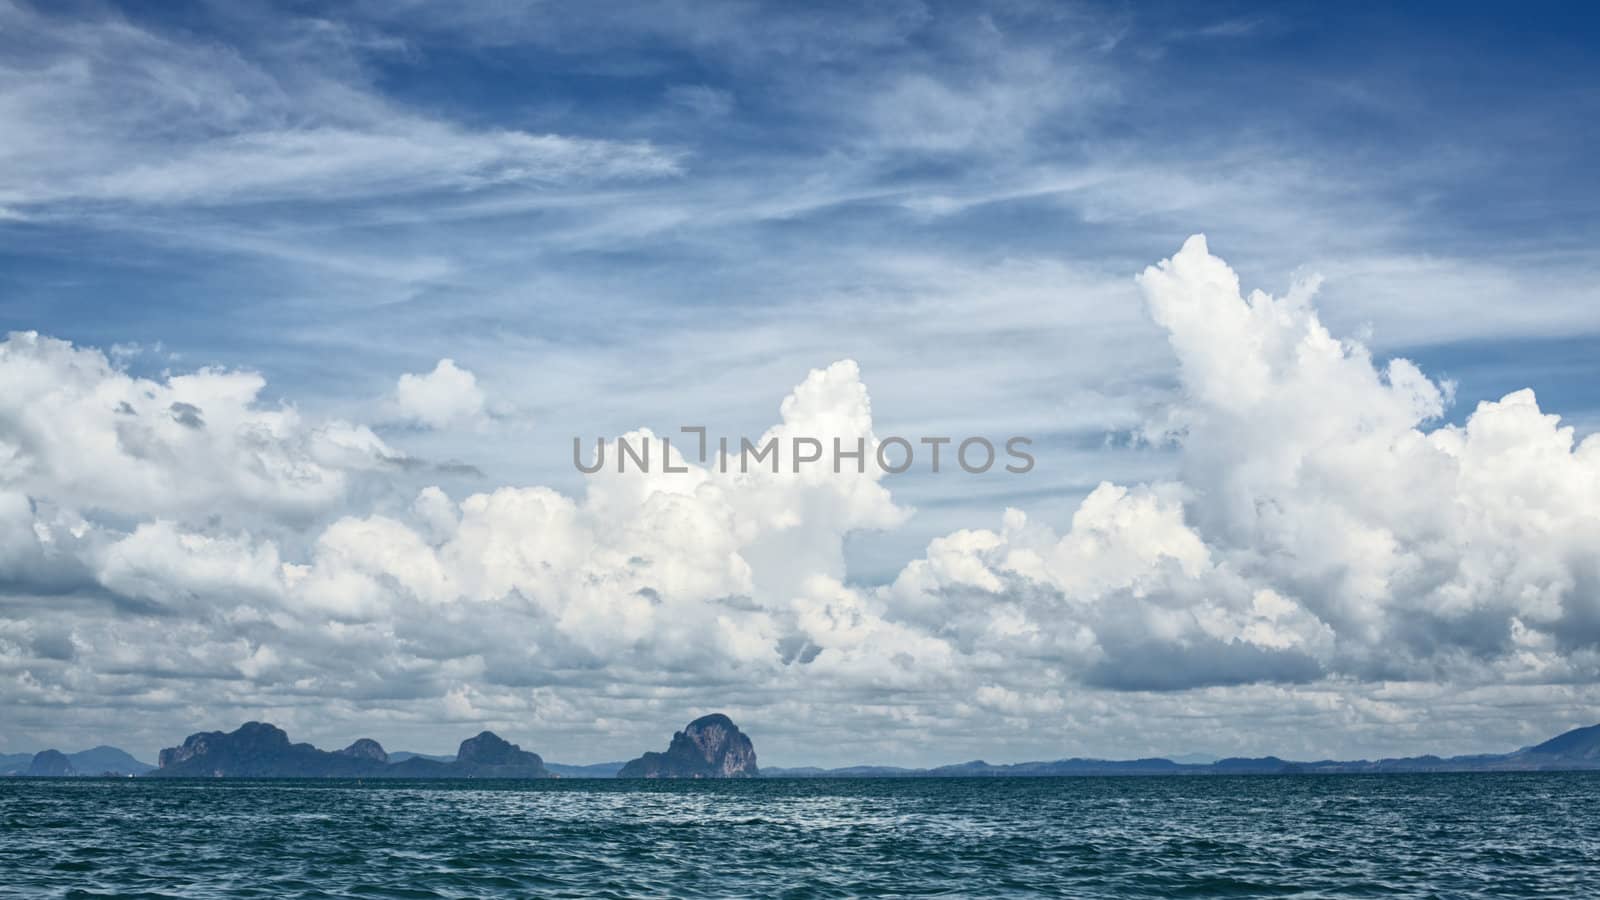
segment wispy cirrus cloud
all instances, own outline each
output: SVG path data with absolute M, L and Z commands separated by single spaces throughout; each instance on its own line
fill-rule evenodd
M 0 11 L 8 54 L 0 69 L 0 115 L 9 136 L 1 153 L 0 201 L 21 216 L 30 208 L 68 202 L 206 206 L 250 202 L 318 202 L 441 191 L 467 191 L 493 185 L 558 185 L 679 175 L 681 153 L 642 141 L 622 141 L 466 125 L 397 108 L 372 86 L 360 57 L 340 29 L 303 26 L 272 55 L 247 57 L 226 44 L 182 39 L 115 16 L 82 22 L 8 3 Z

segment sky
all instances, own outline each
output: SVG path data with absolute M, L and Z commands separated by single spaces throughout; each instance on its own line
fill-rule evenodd
M 1600 68 L 1595 21 L 1578 5 L 1045 3 L 875 4 L 16 3 L 0 0 L 0 410 L 0 753 L 117 744 L 147 759 L 193 732 L 267 720 L 323 747 L 372 736 L 391 750 L 445 752 L 485 727 L 559 762 L 628 759 L 705 712 L 728 712 L 772 765 L 904 764 L 1204 753 L 1314 758 L 1506 751 L 1600 719 L 1600 227 Z M 767 474 L 578 472 L 573 438 L 679 434 L 685 424 L 734 438 L 1031 437 L 1033 471 Z

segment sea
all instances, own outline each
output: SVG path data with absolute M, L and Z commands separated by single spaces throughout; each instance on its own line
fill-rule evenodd
M 0 897 L 488 897 L 615 898 L 648 897 L 787 898 L 876 897 L 1427 897 L 1600 897 L 1600 773 L 1224 776 L 650 782 L 605 780 L 411 782 L 85 779 L 0 779 Z

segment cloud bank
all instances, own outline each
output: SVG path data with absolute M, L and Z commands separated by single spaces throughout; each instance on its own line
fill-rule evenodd
M 1094 488 L 1061 533 L 1017 509 L 937 539 L 884 585 L 861 584 L 846 571 L 843 546 L 852 533 L 899 528 L 914 512 L 895 502 L 879 471 L 728 472 L 678 459 L 688 474 L 597 473 L 575 497 L 541 486 L 505 486 L 456 498 L 433 486 L 402 502 L 383 500 L 382 484 L 407 457 L 360 423 L 305 420 L 292 405 L 263 403 L 260 375 L 207 369 L 158 379 L 133 377 L 98 351 L 23 332 L 0 343 L 0 703 L 13 721 L 117 714 L 164 736 L 244 710 L 290 723 L 362 718 L 421 735 L 427 722 L 517 722 L 522 728 L 632 736 L 630 721 L 707 704 L 746 710 L 806 747 L 820 747 L 843 721 L 911 741 L 954 730 L 1036 732 L 1045 739 L 1122 697 L 1151 711 L 1271 696 L 1275 704 L 1318 703 L 1384 718 L 1399 684 L 1548 688 L 1595 681 L 1600 616 L 1600 437 L 1581 441 L 1526 390 L 1479 404 L 1462 425 L 1439 424 L 1454 392 L 1402 358 L 1385 361 L 1321 325 L 1308 280 L 1281 297 L 1242 292 L 1236 274 L 1197 237 L 1137 278 L 1151 318 L 1166 333 L 1178 366 L 1182 398 L 1144 430 L 1181 454 L 1180 479 Z M 848 359 L 811 372 L 783 401 L 767 438 L 800 435 L 876 445 L 871 402 L 857 365 Z M 482 416 L 486 399 L 471 373 L 445 358 L 430 374 L 402 376 L 394 400 L 415 421 L 438 429 Z

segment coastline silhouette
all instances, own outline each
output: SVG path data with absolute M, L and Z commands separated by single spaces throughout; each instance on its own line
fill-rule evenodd
M 541 779 L 562 777 L 644 779 L 991 777 L 1312 774 L 1375 774 L 1600 770 L 1600 724 L 1573 729 L 1544 742 L 1505 753 L 1448 756 L 1427 755 L 1376 759 L 1295 761 L 1274 756 L 1225 758 L 1208 763 L 1177 762 L 1167 758 L 1117 760 L 1080 757 L 997 765 L 980 760 L 928 768 L 862 765 L 839 768 L 803 767 L 758 767 L 754 742 L 725 714 L 715 713 L 697 718 L 673 735 L 666 752 L 649 751 L 628 762 L 578 765 L 546 764 L 541 756 L 486 730 L 461 742 L 455 757 L 386 752 L 376 740 L 362 737 L 341 750 L 321 750 L 308 743 L 293 743 L 285 731 L 269 723 L 247 722 L 232 732 L 200 732 L 163 751 L 154 767 L 115 747 L 103 746 L 71 755 L 51 748 L 32 754 L 0 755 L 0 776 L 29 777 L 126 776 L 165 778 L 262 778 Z

